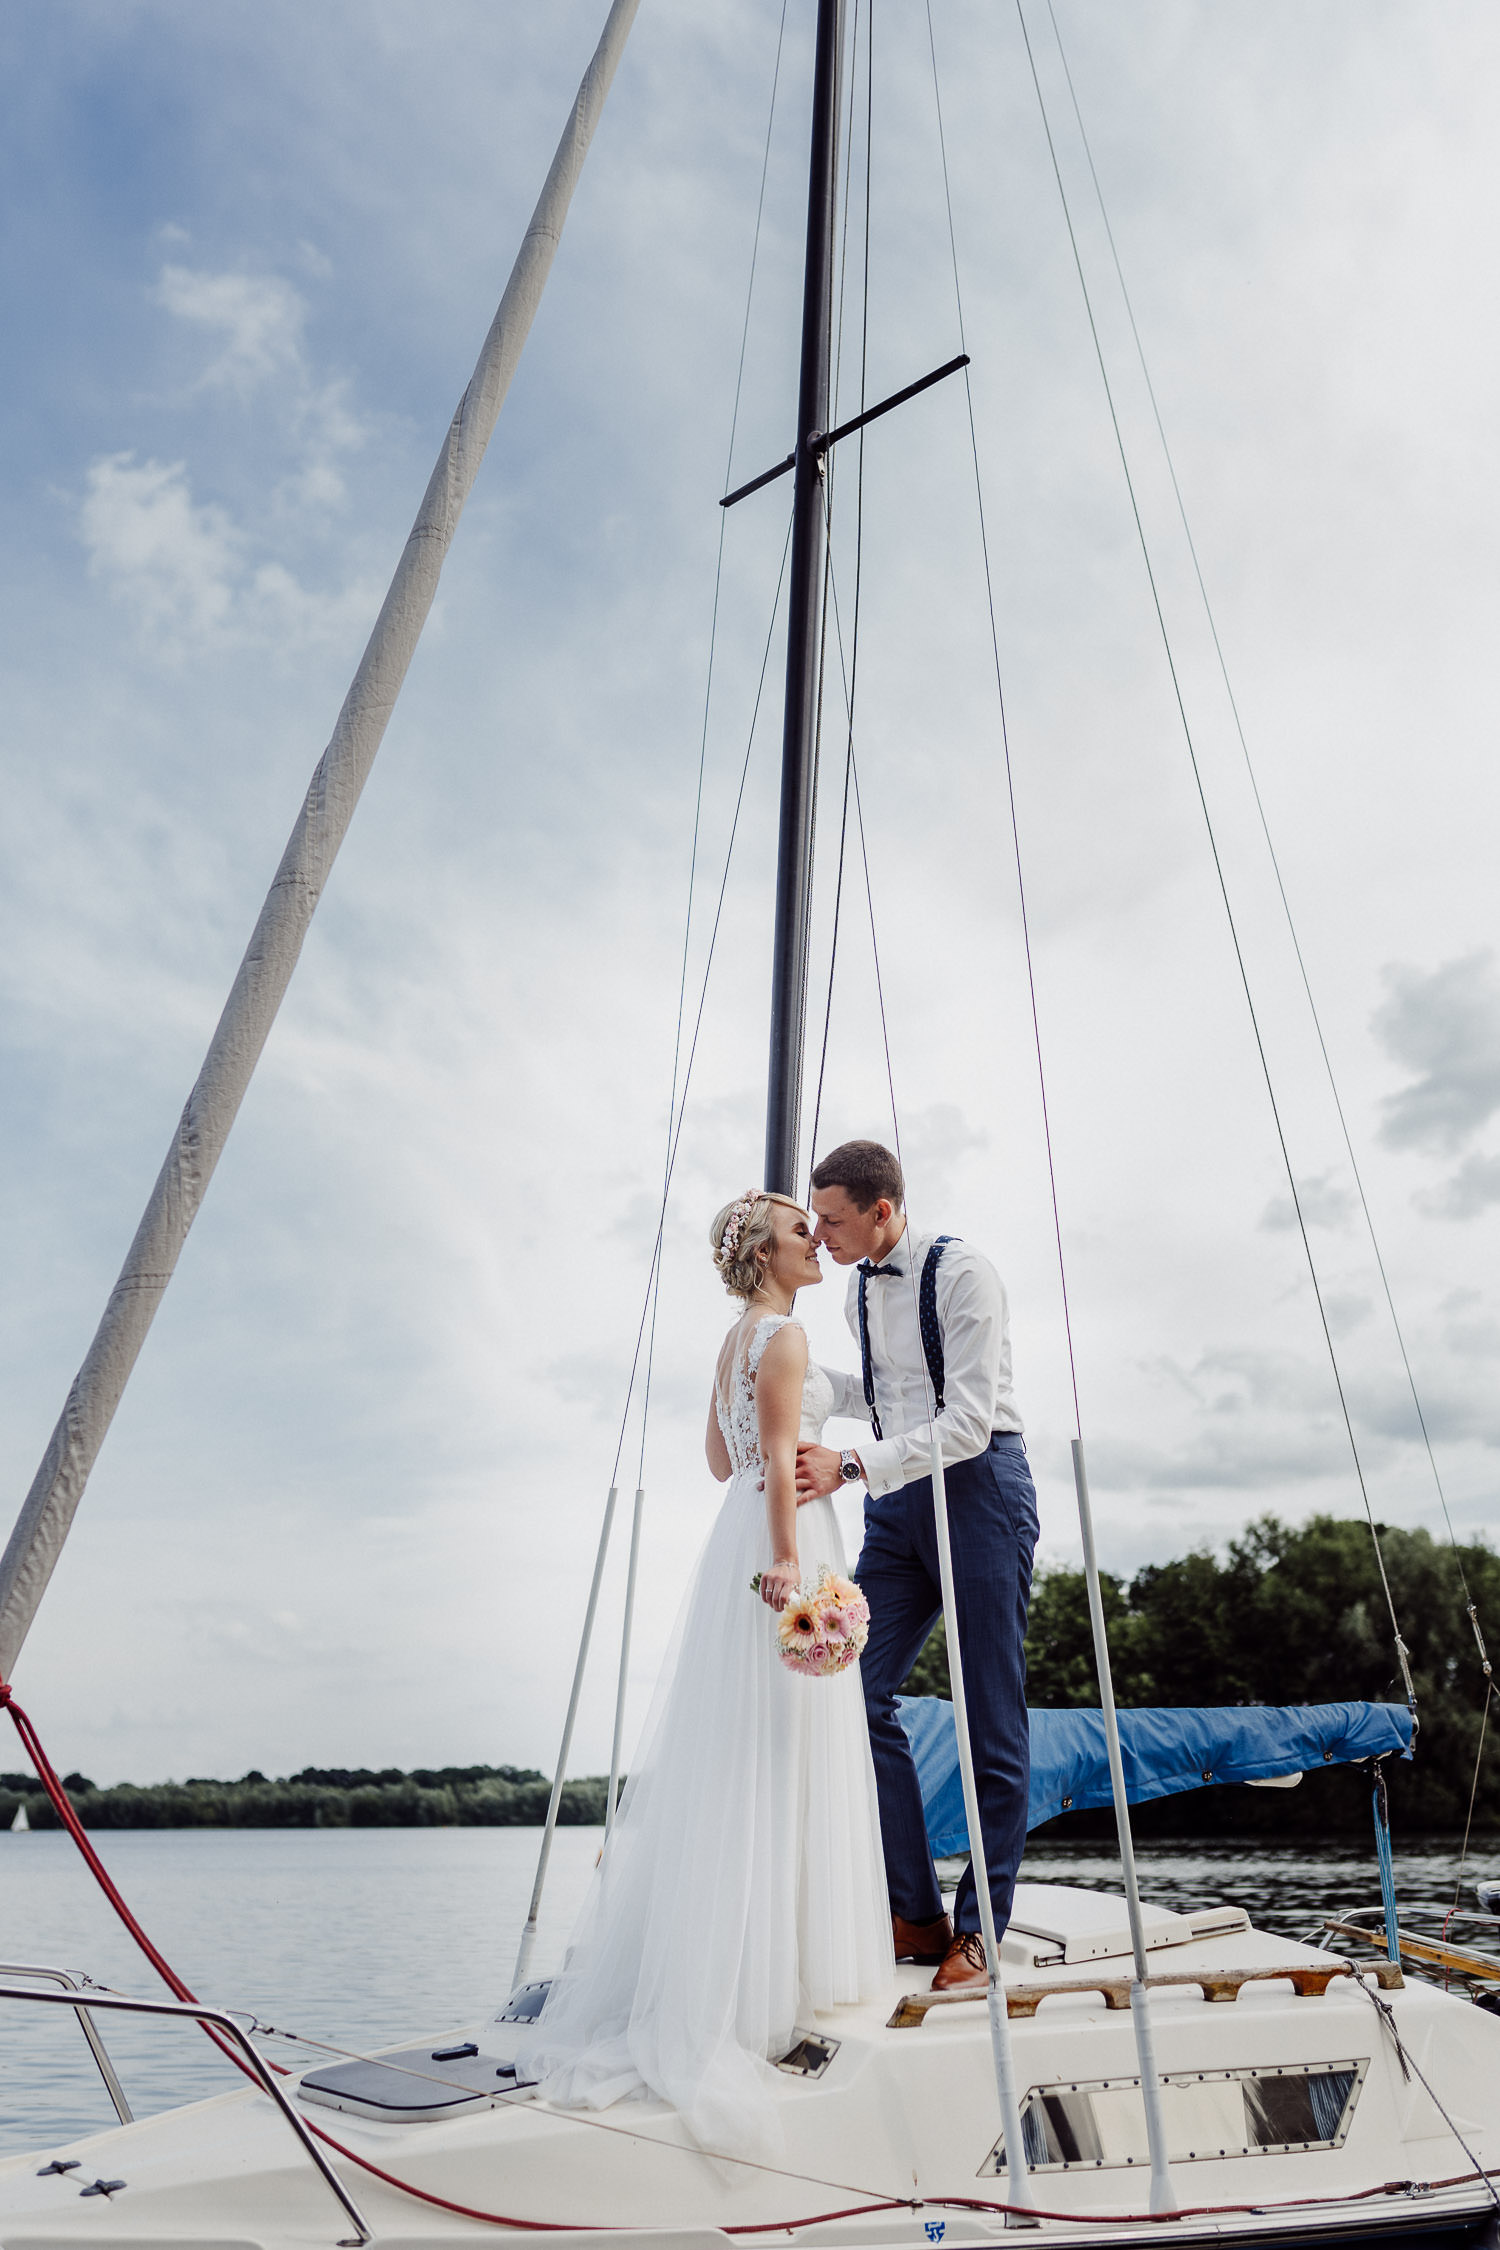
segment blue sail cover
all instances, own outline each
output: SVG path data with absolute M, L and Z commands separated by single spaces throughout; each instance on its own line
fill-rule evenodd
M 1410 1758 L 1413 1722 L 1406 1707 L 1387 1703 L 1346 1702 L 1314 1706 L 1127 1709 L 1118 1714 L 1128 1801 L 1138 1803 L 1215 1784 L 1276 1779 L 1395 1752 Z M 1096 1707 L 1030 1711 L 1031 1767 L 1028 1831 L 1066 1811 L 1108 1807 L 1112 1802 L 1102 1712 Z M 931 1850 L 939 1857 L 965 1852 L 968 1842 L 951 1703 L 941 1698 L 898 1698 L 898 1712 L 914 1752 Z

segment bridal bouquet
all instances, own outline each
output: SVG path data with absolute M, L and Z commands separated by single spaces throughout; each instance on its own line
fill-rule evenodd
M 829 1677 L 847 1668 L 861 1653 L 867 1643 L 870 1613 L 868 1604 L 856 1583 L 825 1568 L 814 1591 L 792 1597 L 778 1618 L 778 1652 L 783 1663 L 792 1671 L 808 1677 Z M 752 1590 L 759 1591 L 759 1573 L 752 1581 Z

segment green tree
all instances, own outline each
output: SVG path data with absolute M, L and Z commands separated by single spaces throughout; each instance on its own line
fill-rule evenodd
M 1406 1700 L 1387 1601 L 1368 1523 L 1320 1516 L 1294 1528 L 1268 1515 L 1251 1524 L 1219 1557 L 1206 1548 L 1139 1571 L 1129 1583 L 1106 1573 L 1102 1588 L 1116 1698 L 1122 1707 Z M 1405 1830 L 1463 1828 L 1473 1790 L 1475 1824 L 1480 1831 L 1500 1828 L 1500 1722 L 1477 1769 L 1485 1690 L 1466 1608 L 1464 1579 L 1481 1620 L 1490 1619 L 1500 1641 L 1500 1559 L 1485 1542 L 1453 1551 L 1426 1532 L 1380 1528 L 1380 1542 L 1394 1610 L 1409 1652 L 1420 1718 L 1415 1757 L 1388 1766 L 1393 1802 Z M 1367 1779 L 1347 1770 L 1293 1794 L 1206 1790 L 1141 1810 L 1143 1832 L 1348 1826 L 1367 1821 Z M 1033 1593 L 1027 1641 L 1028 1700 L 1039 1709 L 1097 1705 L 1098 1697 L 1084 1576 L 1080 1569 L 1055 1568 L 1039 1574 Z M 949 1694 L 946 1646 L 939 1624 L 905 1684 L 906 1693 Z

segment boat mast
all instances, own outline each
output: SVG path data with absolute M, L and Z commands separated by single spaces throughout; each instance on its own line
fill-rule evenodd
M 828 426 L 838 123 L 843 23 L 843 0 L 818 0 L 789 589 L 789 613 L 779 825 L 764 1186 L 787 1196 L 796 1194 L 805 1023 L 822 591 L 825 539 L 822 438 Z

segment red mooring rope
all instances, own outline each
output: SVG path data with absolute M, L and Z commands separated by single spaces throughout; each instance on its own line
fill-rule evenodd
M 926 2207 L 962 2209 L 1100 2225 L 1155 2224 L 1190 2218 L 1349 2203 L 1415 2191 L 1430 2192 L 1500 2175 L 1498 2168 L 1487 2173 L 1471 2172 L 1432 2182 L 1391 2181 L 1353 2194 L 1283 2199 L 1275 2203 L 1234 2203 L 1189 2207 L 1166 2213 L 1088 2213 L 1055 2211 L 957 2196 L 886 2200 L 798 2218 L 724 2226 L 720 2231 L 728 2235 L 787 2232 L 840 2219 Z M 176 1998 L 189 2005 L 198 2005 L 196 1996 L 148 1937 L 96 1853 L 28 1715 L 16 1701 L 11 1686 L 0 1679 L 0 1708 L 7 1709 L 50 1803 L 121 1922 Z M 305 2119 L 309 2131 L 326 2146 L 363 2171 L 408 2197 L 482 2223 L 530 2232 L 622 2232 L 614 2227 L 522 2218 L 481 2210 L 449 2199 L 398 2178 Z M 229 2061 L 255 2084 L 249 2065 L 208 2024 L 203 2029 Z M 293 2076 L 284 2066 L 263 2058 L 278 2076 Z

